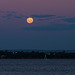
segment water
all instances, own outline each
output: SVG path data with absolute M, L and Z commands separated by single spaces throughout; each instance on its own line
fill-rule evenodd
M 46 59 L 0 59 L 0 75 L 75 75 L 75 60 L 73 59 L 48 59 L 50 60 Z

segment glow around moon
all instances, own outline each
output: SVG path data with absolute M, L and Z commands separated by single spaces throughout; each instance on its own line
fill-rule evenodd
M 27 17 L 27 23 L 31 24 L 32 22 L 33 24 L 33 18 L 29 17 L 28 19 Z

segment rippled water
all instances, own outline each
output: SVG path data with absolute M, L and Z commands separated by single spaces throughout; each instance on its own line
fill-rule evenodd
M 48 60 L 42 59 L 0 59 L 0 75 L 75 75 L 75 60 L 73 59 L 48 59 L 50 60 L 46 59 Z

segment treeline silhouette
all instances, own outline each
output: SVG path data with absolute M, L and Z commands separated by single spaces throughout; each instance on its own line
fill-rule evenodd
M 68 53 L 64 51 L 60 52 L 42 52 L 36 51 L 38 52 L 33 51 L 29 52 L 19 51 L 11 52 L 7 50 L 5 51 L 0 51 L 0 59 L 75 59 L 75 52 L 71 53 L 72 52 Z

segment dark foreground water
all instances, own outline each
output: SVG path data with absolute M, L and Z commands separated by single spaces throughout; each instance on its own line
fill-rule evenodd
M 44 59 L 0 59 L 0 75 L 75 75 L 75 60 L 73 59 L 48 59 L 50 60 L 46 59 L 48 60 Z

